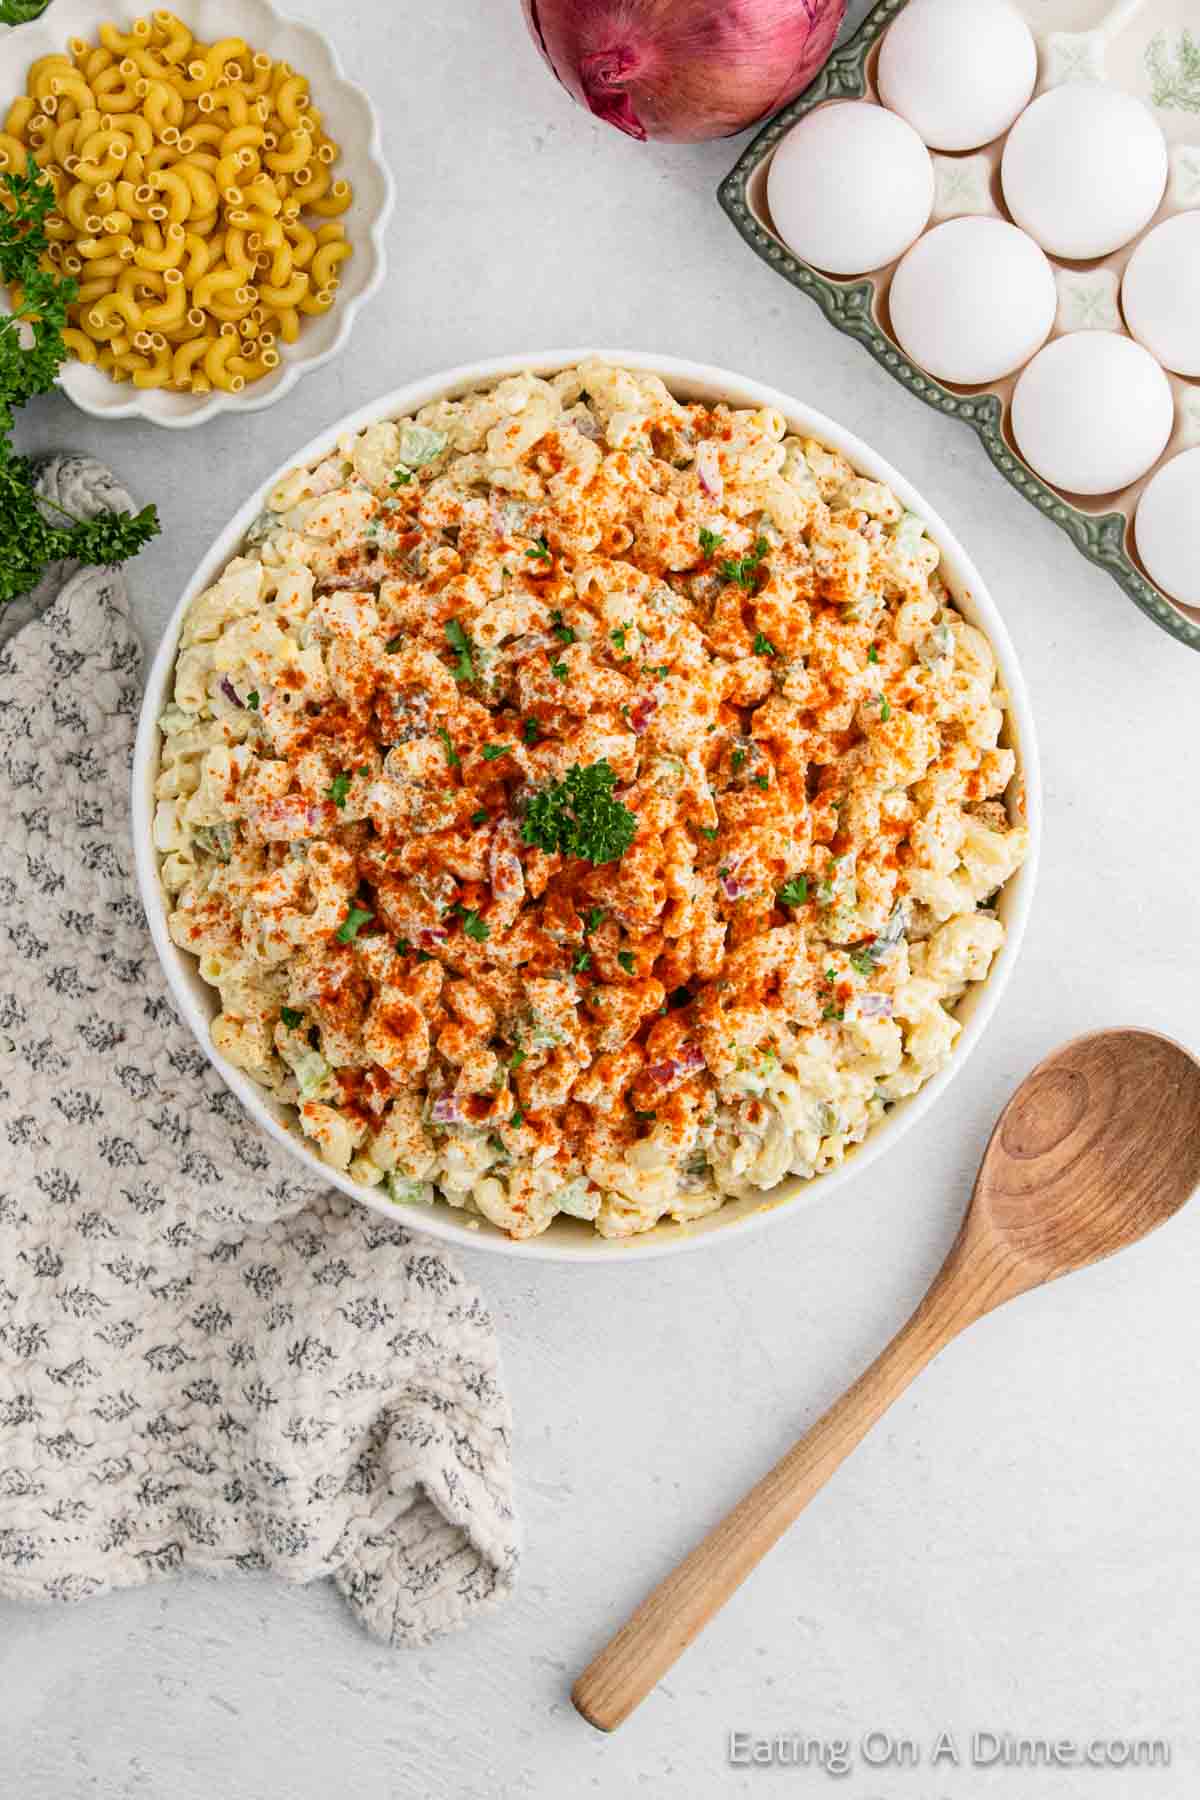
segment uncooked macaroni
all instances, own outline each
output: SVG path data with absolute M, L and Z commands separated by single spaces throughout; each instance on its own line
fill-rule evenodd
M 127 35 L 110 23 L 100 26 L 98 46 L 73 38 L 67 54 L 42 57 L 29 69 L 26 94 L 10 105 L 0 136 L 0 171 L 24 172 L 30 154 L 54 187 L 57 206 L 46 222 L 50 267 L 78 284 L 64 337 L 75 358 L 103 369 L 116 381 L 193 393 L 239 391 L 279 366 L 279 344 L 299 337 L 302 315 L 326 312 L 335 302 L 340 263 L 352 253 L 338 218 L 352 202 L 350 185 L 331 174 L 339 149 L 324 133 L 304 77 L 233 36 L 205 46 L 169 11 L 136 20 Z

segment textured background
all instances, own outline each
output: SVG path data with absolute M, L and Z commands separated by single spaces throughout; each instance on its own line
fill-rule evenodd
M 632 144 L 572 107 L 532 53 L 514 0 L 289 1 L 337 36 L 348 71 L 374 93 L 399 189 L 387 290 L 363 315 L 347 356 L 304 382 L 278 409 L 172 436 L 135 424 L 103 429 L 59 403 L 38 403 L 25 442 L 104 454 L 141 498 L 158 500 L 168 530 L 132 571 L 138 618 L 152 646 L 188 571 L 251 486 L 338 414 L 410 376 L 490 353 L 590 339 L 720 361 L 802 396 L 856 430 L 909 475 L 963 536 L 1006 614 L 1034 694 L 1047 778 L 1047 835 L 1040 894 L 1024 958 L 986 1043 L 937 1113 L 838 1201 L 785 1217 L 750 1243 L 630 1269 L 533 1268 L 475 1253 L 468 1263 L 497 1310 L 513 1393 L 527 1556 L 519 1597 L 495 1619 L 426 1653 L 390 1656 L 359 1634 L 332 1591 L 193 1579 L 63 1612 L 0 1611 L 0 1785 L 7 1800 L 222 1800 L 654 1796 L 837 1791 L 857 1800 L 1137 1800 L 1195 1794 L 1200 1757 L 1194 1673 L 1200 1653 L 1200 1481 L 1196 1453 L 1200 1207 L 1134 1253 L 989 1319 L 927 1374 L 631 1724 L 602 1741 L 569 1709 L 569 1680 L 643 1592 L 883 1345 L 948 1247 L 993 1115 L 1027 1067 L 1062 1038 L 1103 1023 L 1142 1022 L 1197 1044 L 1195 700 L 1200 661 L 1161 634 L 994 475 L 975 439 L 914 402 L 740 244 L 713 199 L 735 146 L 660 149 Z M 726 1767 L 728 1729 L 858 1736 L 877 1727 L 929 1740 L 940 1727 L 1076 1736 L 1166 1733 L 1176 1760 L 1165 1774 L 859 1771 L 846 1780 Z

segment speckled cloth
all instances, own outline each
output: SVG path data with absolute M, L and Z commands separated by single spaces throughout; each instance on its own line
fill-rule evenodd
M 423 1643 L 511 1591 L 519 1553 L 511 1497 L 510 1420 L 492 1324 L 480 1297 L 442 1252 L 395 1224 L 307 1181 L 242 1113 L 176 1016 L 148 936 L 134 881 L 126 799 L 142 662 L 118 573 L 62 568 L 2 623 L 0 668 L 0 1596 L 70 1601 L 188 1569 L 265 1570 L 299 1582 L 332 1575 L 366 1628 L 394 1645 Z M 79 515 L 130 503 L 98 465 L 60 458 L 41 470 L 40 485 Z

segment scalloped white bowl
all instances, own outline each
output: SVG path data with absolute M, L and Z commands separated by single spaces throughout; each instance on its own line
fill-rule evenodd
M 366 93 L 345 76 L 335 48 L 317 28 L 282 15 L 266 0 L 181 0 L 172 8 L 201 42 L 212 42 L 230 34 L 244 37 L 252 48 L 286 61 L 306 77 L 328 133 L 342 148 L 334 173 L 352 183 L 353 202 L 342 220 L 355 253 L 338 269 L 341 282 L 334 306 L 325 314 L 305 318 L 296 344 L 280 344 L 281 366 L 239 394 L 186 395 L 113 383 L 102 371 L 72 360 L 65 363 L 58 378 L 62 391 L 84 412 L 103 419 L 138 417 L 168 428 L 192 428 L 221 413 L 258 411 L 281 400 L 305 374 L 329 361 L 345 347 L 360 309 L 381 285 L 385 271 L 384 233 L 394 202 L 394 183 L 383 156 L 377 113 Z M 110 19 L 124 29 L 153 8 L 120 0 L 56 0 L 37 21 L 0 32 L 0 116 L 24 89 L 28 69 L 39 56 L 64 52 L 68 40 L 77 34 L 94 42 L 100 24 Z
M 830 1199 L 874 1163 L 937 1104 L 978 1043 L 1010 978 L 1031 909 L 1040 846 L 1041 796 L 1038 756 L 1030 702 L 1002 616 L 965 551 L 937 514 L 902 476 L 858 438 L 817 411 L 776 390 L 721 369 L 638 351 L 584 348 L 512 355 L 426 377 L 385 395 L 343 418 L 297 452 L 249 497 L 187 582 L 150 669 L 139 724 L 132 771 L 132 827 L 138 883 L 154 943 L 181 1014 L 210 1060 L 258 1124 L 306 1168 L 361 1203 L 435 1238 L 531 1260 L 568 1261 L 637 1260 L 730 1242 L 811 1202 Z M 942 553 L 942 572 L 964 616 L 990 638 L 1010 701 L 1008 739 L 1017 752 L 1031 842 L 1029 859 L 1001 893 L 998 909 L 1009 937 L 987 982 L 970 989 L 957 1011 L 964 1028 L 951 1062 L 918 1093 L 898 1103 L 841 1167 L 807 1182 L 792 1177 L 767 1196 L 737 1201 L 690 1225 L 666 1224 L 632 1240 L 606 1240 L 581 1221 L 559 1217 L 541 1237 L 516 1244 L 495 1227 L 444 1204 L 399 1208 L 322 1163 L 299 1133 L 293 1116 L 215 1051 L 209 1031 L 218 996 L 199 976 L 196 959 L 171 942 L 153 840 L 154 788 L 159 766 L 158 718 L 171 696 L 178 640 L 187 608 L 234 556 L 270 490 L 290 467 L 321 460 L 342 433 L 408 414 L 439 397 L 457 397 L 522 369 L 545 375 L 593 356 L 658 375 L 681 397 L 742 407 L 771 407 L 783 413 L 791 428 L 837 449 L 864 475 L 889 485 L 908 509 L 921 515 Z

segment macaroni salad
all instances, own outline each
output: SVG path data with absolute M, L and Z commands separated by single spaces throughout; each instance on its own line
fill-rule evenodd
M 286 1104 L 329 1165 L 403 1203 L 449 1202 L 526 1239 L 567 1213 L 619 1238 L 824 1172 L 948 1061 L 961 1028 L 954 1011 L 969 983 L 984 981 L 1006 934 L 989 903 L 1022 862 L 1029 842 L 992 650 L 952 607 L 922 522 L 818 441 L 790 436 L 780 413 L 678 402 L 659 379 L 592 361 L 545 379 L 524 375 L 345 437 L 317 467 L 295 469 L 273 490 L 242 551 L 187 613 L 162 740 L 155 834 L 174 938 L 221 994 L 214 1045 Z

